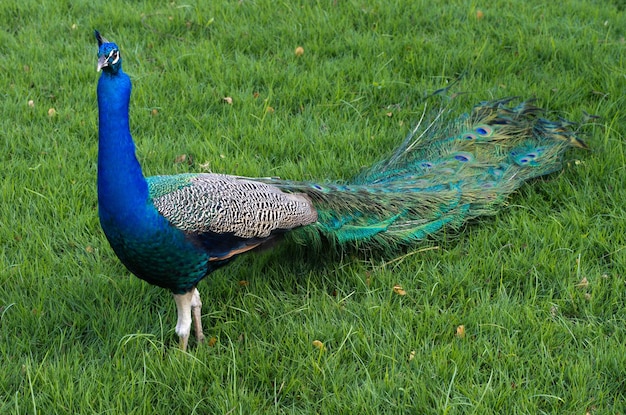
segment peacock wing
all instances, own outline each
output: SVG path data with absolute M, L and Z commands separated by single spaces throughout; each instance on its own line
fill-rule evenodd
M 271 185 L 241 177 L 218 174 L 183 174 L 171 176 L 155 176 L 148 178 L 150 197 L 157 210 L 177 228 L 190 234 L 228 235 L 238 238 L 253 240 L 262 240 L 271 236 L 274 232 L 287 230 L 317 221 L 317 213 L 306 196 L 299 194 L 288 194 Z

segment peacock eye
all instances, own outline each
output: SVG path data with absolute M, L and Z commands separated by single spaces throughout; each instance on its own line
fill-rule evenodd
M 109 53 L 108 60 L 110 60 L 112 64 L 116 63 L 119 58 L 119 51 L 115 50 L 113 50 Z

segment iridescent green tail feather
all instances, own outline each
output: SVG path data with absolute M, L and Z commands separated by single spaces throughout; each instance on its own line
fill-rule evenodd
M 511 99 L 479 103 L 471 113 L 451 122 L 447 120 L 447 111 L 440 111 L 428 126 L 415 129 L 391 157 L 376 164 L 345 184 L 318 184 L 273 180 L 266 180 L 286 192 L 306 193 L 318 212 L 318 222 L 294 233 L 294 237 L 307 244 L 320 242 L 320 234 L 339 244 L 365 244 L 385 249 L 418 241 L 436 233 L 444 227 L 457 227 L 468 220 L 478 216 L 495 214 L 505 202 L 507 197 L 527 180 L 551 173 L 561 168 L 563 154 L 570 147 L 587 147 L 573 132 L 571 123 L 565 120 L 551 121 L 542 118 L 543 111 L 526 101 L 515 107 L 507 106 Z

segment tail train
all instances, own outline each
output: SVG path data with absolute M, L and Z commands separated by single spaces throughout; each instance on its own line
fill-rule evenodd
M 273 185 L 288 193 L 303 193 L 309 197 L 318 214 L 318 222 L 292 233 L 296 240 L 304 244 L 320 243 L 322 234 L 332 242 L 342 245 L 364 245 L 386 250 L 420 241 L 446 227 L 456 227 L 475 217 L 495 214 L 505 202 L 507 197 L 526 181 L 561 169 L 563 153 L 570 147 L 587 148 L 586 144 L 578 138 L 572 129 L 573 123 L 565 120 L 552 121 L 542 118 L 543 110 L 526 101 L 514 107 L 507 106 L 513 98 L 478 103 L 471 113 L 450 123 L 445 120 L 445 110 L 441 110 L 426 128 L 416 127 L 397 150 L 388 158 L 374 165 L 345 184 L 323 184 L 266 179 L 266 183 Z

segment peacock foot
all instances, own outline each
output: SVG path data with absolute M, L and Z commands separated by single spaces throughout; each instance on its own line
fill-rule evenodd
M 198 290 L 195 288 L 188 292 L 183 294 L 173 294 L 177 307 L 178 318 L 175 330 L 180 339 L 180 347 L 184 352 L 187 348 L 188 342 L 191 330 L 192 321 L 194 323 L 194 327 L 196 338 L 199 343 L 203 342 L 204 337 L 201 320 L 201 310 L 202 304 Z

